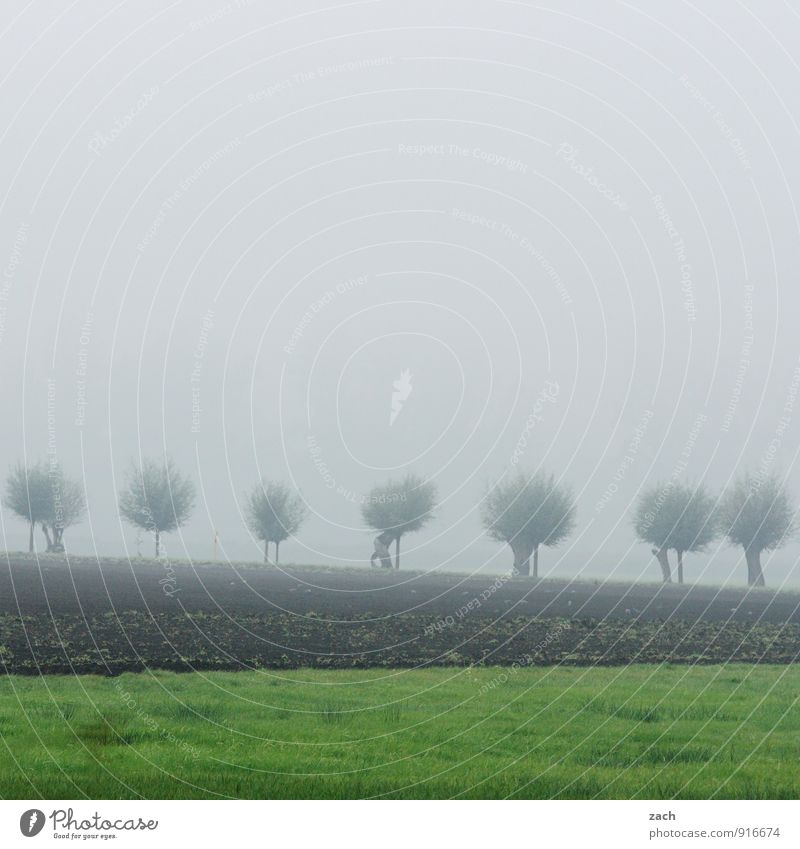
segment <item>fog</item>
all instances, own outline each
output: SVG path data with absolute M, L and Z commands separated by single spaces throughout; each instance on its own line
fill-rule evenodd
M 284 562 L 365 565 L 373 548 L 358 505 L 370 486 L 411 471 L 438 483 L 436 520 L 404 542 L 404 569 L 508 570 L 511 553 L 484 535 L 477 506 L 487 486 L 511 470 L 547 468 L 574 488 L 579 529 L 564 545 L 542 553 L 542 574 L 657 580 L 658 567 L 631 528 L 631 507 L 641 489 L 674 476 L 721 490 L 744 469 L 781 474 L 800 505 L 798 214 L 797 13 L 787 4 L 554 3 L 546 10 L 524 2 L 359 2 L 335 5 L 281 2 L 85 3 L 20 7 L 2 35 L 0 362 L 3 390 L 2 467 L 52 454 L 87 489 L 88 519 L 64 535 L 71 554 L 136 555 L 137 532 L 120 522 L 116 496 L 126 469 L 141 456 L 170 455 L 199 485 L 193 520 L 166 540 L 170 557 L 209 559 L 216 529 L 221 560 L 259 560 L 261 549 L 242 519 L 242 496 L 262 476 L 289 481 L 301 491 L 312 513 L 299 535 L 280 549 Z M 685 561 L 688 581 L 745 583 L 742 552 L 721 542 Z M 800 584 L 797 543 L 764 558 L 768 585 Z M 3 546 L 26 549 L 27 527 L 3 508 Z

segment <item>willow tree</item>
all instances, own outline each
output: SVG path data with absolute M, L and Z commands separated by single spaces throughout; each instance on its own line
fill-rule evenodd
M 3 502 L 5 506 L 19 517 L 28 523 L 29 531 L 29 552 L 34 552 L 34 532 L 37 524 L 43 525 L 51 517 L 52 494 L 45 463 L 39 463 L 28 466 L 19 464 L 12 468 L 6 481 L 6 487 Z
M 64 531 L 69 527 L 76 524 L 83 518 L 86 508 L 84 491 L 80 481 L 68 477 L 58 465 L 50 465 L 48 469 L 48 478 L 50 486 L 50 495 L 49 514 L 42 522 L 42 528 L 46 541 L 48 551 L 60 553 L 65 551 L 63 540 Z
M 718 530 L 715 512 L 715 501 L 702 485 L 694 486 L 669 482 L 665 484 L 658 484 L 640 495 L 634 515 L 634 526 L 639 539 L 654 546 L 653 551 L 661 565 L 663 582 L 671 582 L 672 578 L 668 555 L 670 548 L 677 552 L 679 584 L 684 582 L 683 557 L 685 553 L 702 551 L 717 537 Z
M 269 545 L 272 541 L 275 545 L 275 564 L 279 562 L 279 549 L 280 543 L 296 533 L 307 516 L 307 509 L 301 494 L 293 492 L 284 482 L 262 480 L 248 495 L 245 500 L 245 517 L 249 528 L 256 538 L 264 542 L 264 562 L 269 563 Z
M 127 522 L 154 535 L 156 559 L 160 554 L 160 534 L 174 531 L 186 523 L 194 506 L 195 490 L 193 482 L 176 468 L 170 458 L 160 462 L 145 458 L 140 465 L 133 465 L 128 472 L 119 500 L 119 512 Z
M 550 547 L 556 546 L 574 532 L 576 509 L 570 489 L 557 482 L 553 476 L 540 472 L 530 478 L 521 473 L 500 482 L 490 488 L 483 500 L 481 510 L 484 525 L 489 535 L 495 540 L 507 543 L 512 549 L 514 560 L 513 568 L 517 575 L 531 575 L 530 561 L 533 556 L 533 576 L 538 577 L 539 549 L 542 545 Z
M 6 481 L 6 492 L 3 500 L 6 507 L 29 524 L 29 552 L 34 551 L 34 531 L 37 523 L 41 528 L 45 538 L 48 552 L 64 552 L 63 536 L 65 529 L 80 521 L 85 512 L 85 496 L 80 482 L 68 477 L 57 463 L 41 462 L 28 466 L 20 463 L 12 469 Z
M 388 556 L 388 547 L 395 542 L 395 569 L 400 569 L 400 542 L 403 535 L 422 529 L 433 517 L 433 511 L 436 505 L 437 488 L 435 484 L 413 474 L 409 474 L 399 481 L 390 480 L 383 485 L 373 488 L 362 503 L 362 516 L 367 526 L 380 532 L 375 541 L 375 552 L 372 557 L 372 563 L 377 557 L 385 568 L 391 568 L 391 561 Z
M 745 474 L 736 480 L 723 497 L 719 510 L 719 522 L 721 530 L 732 544 L 743 546 L 748 572 L 748 584 L 752 586 L 765 586 L 761 562 L 761 552 L 778 548 L 788 540 L 795 530 L 794 512 L 789 495 L 777 476 L 758 478 Z

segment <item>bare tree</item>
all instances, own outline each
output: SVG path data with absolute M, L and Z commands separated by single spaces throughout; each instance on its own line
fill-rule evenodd
M 269 563 L 269 542 L 275 542 L 275 564 L 279 562 L 279 546 L 282 541 L 295 534 L 307 516 L 307 508 L 301 495 L 293 492 L 284 482 L 262 481 L 247 496 L 245 500 L 246 521 L 252 533 L 259 539 L 264 541 L 264 562 Z
M 372 558 L 372 563 L 377 556 L 381 561 L 382 565 L 386 566 L 389 545 L 395 541 L 395 568 L 400 569 L 400 540 L 403 535 L 422 529 L 433 517 L 433 511 L 436 505 L 437 488 L 435 484 L 415 475 L 409 474 L 399 481 L 389 480 L 386 484 L 373 488 L 362 504 L 362 516 L 367 526 L 381 532 L 375 542 L 375 552 Z
M 671 582 L 672 577 L 668 557 L 669 549 L 676 549 L 678 564 L 678 583 L 684 583 L 683 556 L 686 552 L 702 551 L 717 536 L 718 531 L 714 508 L 714 500 L 702 486 L 693 486 L 670 482 L 656 486 L 642 493 L 637 503 L 633 521 L 637 536 L 642 541 L 655 546 L 652 550 L 659 562 L 664 582 Z
M 570 489 L 557 483 L 554 476 L 539 472 L 530 479 L 521 473 L 498 483 L 488 491 L 481 505 L 483 522 L 489 535 L 494 539 L 509 544 L 514 556 L 514 571 L 520 575 L 531 575 L 530 560 L 533 555 L 533 576 L 538 578 L 538 555 L 540 545 L 556 546 L 574 531 L 576 510 Z
M 194 506 L 195 488 L 191 480 L 178 471 L 170 459 L 161 462 L 145 459 L 140 466 L 134 464 L 129 471 L 119 499 L 119 507 L 122 517 L 131 524 L 153 534 L 155 542 L 155 557 L 160 556 L 160 537 L 162 533 L 171 532 L 182 526 L 188 519 Z
M 792 504 L 788 494 L 777 476 L 758 478 L 745 474 L 736 480 L 723 497 L 719 511 L 719 521 L 721 530 L 732 544 L 741 545 L 744 549 L 748 572 L 748 583 L 752 586 L 765 586 L 761 562 L 761 552 L 776 549 L 786 542 L 796 529 Z

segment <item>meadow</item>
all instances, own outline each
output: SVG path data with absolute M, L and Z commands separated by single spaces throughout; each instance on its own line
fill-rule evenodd
M 565 667 L 511 667 L 335 670 L 314 669 L 195 673 L 148 672 L 115 676 L 6 676 L 0 679 L 0 795 L 5 798 L 451 798 L 797 798 L 800 793 L 800 672 L 796 665 L 730 664 L 701 666 L 664 664 L 601 668 Z

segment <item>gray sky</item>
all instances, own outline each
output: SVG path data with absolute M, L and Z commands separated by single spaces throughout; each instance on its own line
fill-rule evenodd
M 168 542 L 170 556 L 209 557 L 214 527 L 231 559 L 258 559 L 259 551 L 240 518 L 241 496 L 261 475 L 295 481 L 313 512 L 300 538 L 283 546 L 286 561 L 362 563 L 372 549 L 357 502 L 372 484 L 409 470 L 433 478 L 440 488 L 437 521 L 405 543 L 408 568 L 507 569 L 511 554 L 483 537 L 476 506 L 486 485 L 511 469 L 547 467 L 574 486 L 580 529 L 567 544 L 541 558 L 544 573 L 657 579 L 658 569 L 630 529 L 631 504 L 640 488 L 675 475 L 721 490 L 738 470 L 780 472 L 800 500 L 798 217 L 798 69 L 800 15 L 787 4 L 557 2 L 546 10 L 526 2 L 178 2 L 89 2 L 20 5 L 1 34 L 0 81 L 4 107 L 0 163 L 0 345 L 4 408 L 0 424 L 5 466 L 54 447 L 66 470 L 85 479 L 91 518 L 66 536 L 75 552 L 135 553 L 135 533 L 119 524 L 115 493 L 132 458 L 168 452 L 200 485 L 194 520 Z M 722 545 L 686 561 L 689 579 L 744 582 L 740 551 Z M 764 562 L 768 584 L 800 583 L 795 543 Z M 23 549 L 27 529 L 3 510 L 4 545 Z M 390 425 L 393 385 L 407 369 L 412 390 Z

